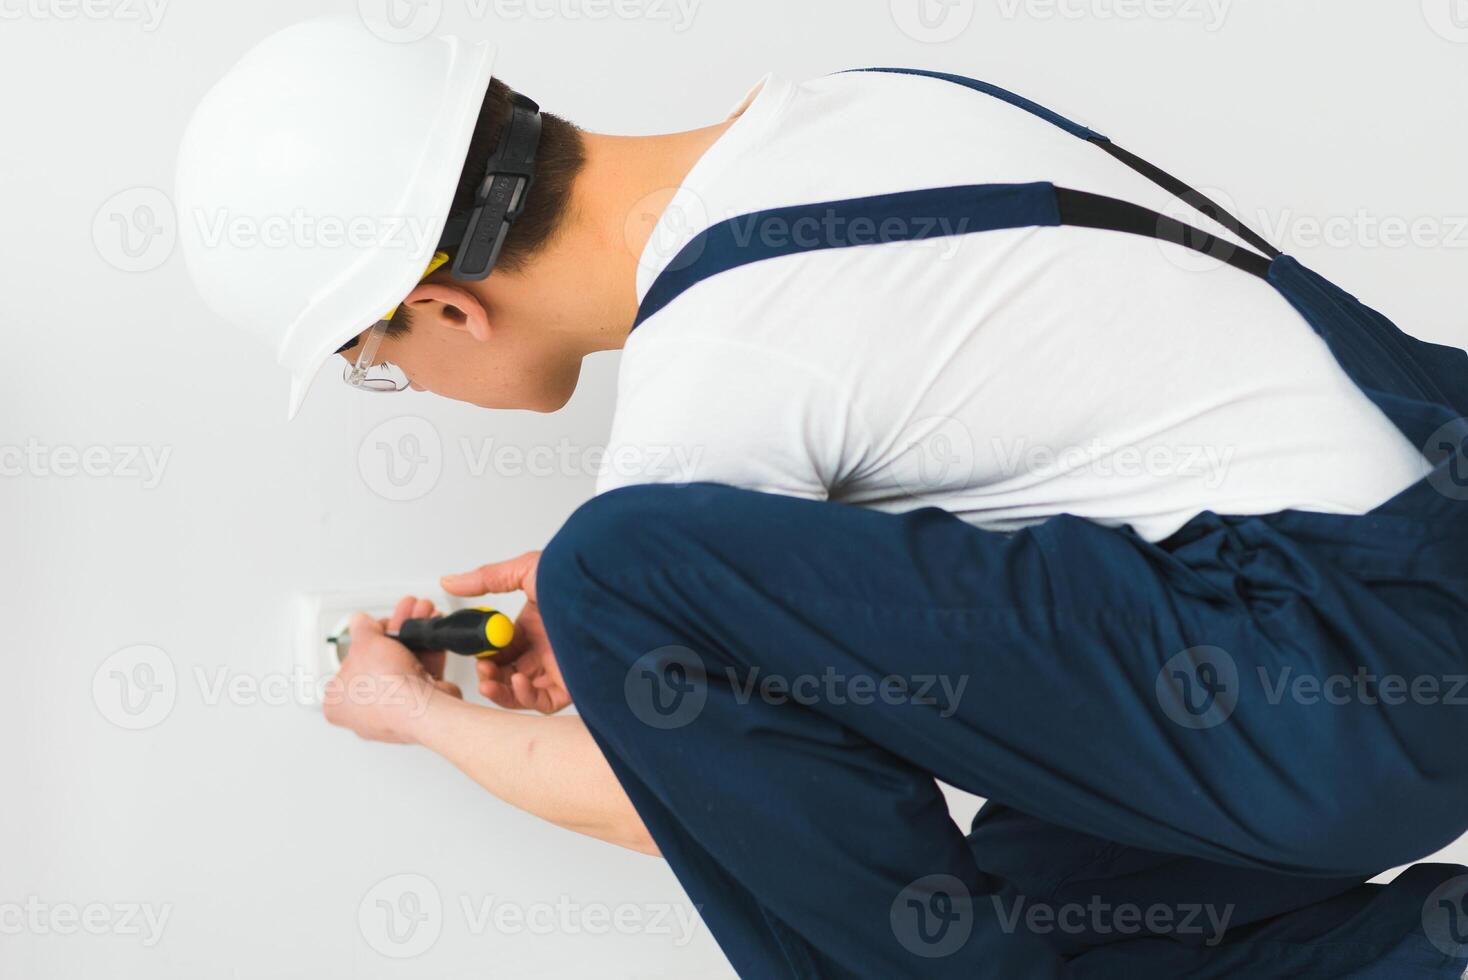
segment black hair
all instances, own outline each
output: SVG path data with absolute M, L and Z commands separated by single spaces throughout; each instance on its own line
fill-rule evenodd
M 571 207 L 572 188 L 586 161 L 582 130 L 562 117 L 542 111 L 542 128 L 537 155 L 535 177 L 522 215 L 513 223 L 494 269 L 498 272 L 518 272 L 552 242 L 564 226 Z M 489 161 L 510 118 L 512 90 L 499 79 L 492 79 L 485 95 L 449 212 L 451 216 L 470 210 Z M 388 327 L 391 336 L 407 330 L 412 316 L 404 303 Z

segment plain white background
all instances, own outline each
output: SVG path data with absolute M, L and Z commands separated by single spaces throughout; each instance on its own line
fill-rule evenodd
M 593 359 L 574 403 L 554 417 L 486 412 L 417 395 L 365 399 L 324 378 L 296 425 L 283 422 L 287 383 L 266 352 L 217 322 L 200 303 L 168 244 L 166 202 L 179 135 L 197 99 L 243 51 L 275 28 L 319 12 L 357 10 L 351 1 L 0 0 L 0 322 L 5 341 L 0 420 L 0 591 L 6 634 L 0 716 L 0 975 L 22 978 L 726 977 L 730 971 L 704 928 L 682 933 L 689 903 L 663 865 L 538 824 L 492 799 L 424 751 L 365 744 L 327 726 L 288 692 L 293 597 L 303 591 L 432 584 L 438 575 L 541 546 L 592 486 L 580 452 L 606 438 L 616 357 Z M 873 63 L 944 68 L 991 80 L 1058 109 L 1228 200 L 1248 222 L 1425 338 L 1467 344 L 1468 3 L 1463 0 L 920 0 L 510 0 L 426 0 L 442 29 L 499 43 L 498 76 L 592 130 L 646 134 L 713 123 L 768 69 L 798 78 Z M 403 487 L 389 480 L 382 443 L 427 461 Z M 548 470 L 493 453 L 504 445 L 554 455 Z M 384 911 L 415 912 L 423 931 L 389 933 Z M 130 907 L 168 915 L 159 938 Z

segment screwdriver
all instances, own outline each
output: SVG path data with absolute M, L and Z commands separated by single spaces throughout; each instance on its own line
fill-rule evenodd
M 387 634 L 417 654 L 443 650 L 480 659 L 491 658 L 510 644 L 514 634 L 514 626 L 508 616 L 492 608 L 478 607 L 456 611 L 447 616 L 405 620 L 398 631 Z M 345 658 L 351 637 L 345 632 L 327 640 L 337 647 L 339 657 Z

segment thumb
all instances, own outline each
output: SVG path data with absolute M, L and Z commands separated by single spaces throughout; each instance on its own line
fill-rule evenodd
M 444 576 L 441 580 L 442 587 L 450 594 L 461 596 L 477 596 L 487 594 L 501 594 L 524 590 L 531 601 L 535 602 L 535 572 L 540 555 L 540 551 L 534 551 L 506 561 L 488 564 L 469 572 Z

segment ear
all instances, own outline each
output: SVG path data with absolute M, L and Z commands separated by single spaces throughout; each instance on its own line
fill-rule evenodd
M 413 308 L 414 319 L 427 318 L 448 328 L 465 332 L 479 342 L 485 342 L 490 338 L 491 329 L 488 316 L 480 299 L 464 287 L 441 283 L 423 283 L 416 287 L 404 302 Z

